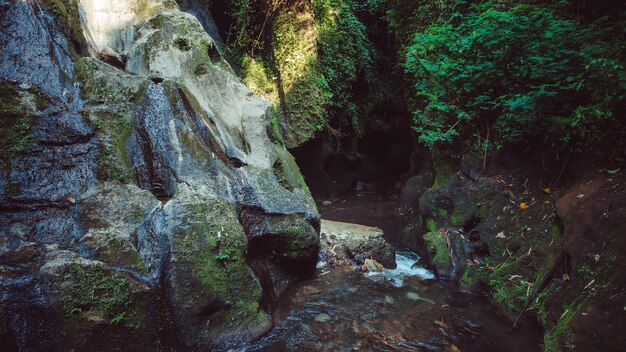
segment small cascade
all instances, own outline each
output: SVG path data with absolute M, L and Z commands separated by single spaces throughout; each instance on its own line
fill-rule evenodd
M 397 267 L 394 269 L 385 269 L 381 272 L 369 272 L 364 275 L 369 277 L 383 275 L 387 281 L 395 287 L 403 287 L 405 278 L 410 277 L 418 277 L 422 279 L 435 279 L 435 276 L 433 272 L 425 268 L 416 265 L 420 258 L 418 254 L 407 250 L 396 250 L 396 261 Z

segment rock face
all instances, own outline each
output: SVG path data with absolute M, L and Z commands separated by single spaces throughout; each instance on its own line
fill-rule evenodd
M 0 132 L 0 345 L 9 350 L 47 351 L 54 350 L 101 350 L 220 349 L 244 343 L 267 331 L 272 324 L 268 313 L 277 298 L 292 282 L 314 271 L 319 249 L 319 215 L 305 183 L 270 120 L 269 103 L 254 96 L 237 80 L 212 39 L 193 16 L 179 11 L 172 2 L 120 0 L 103 7 L 92 1 L 53 0 L 45 2 L 2 1 L 1 5 L 0 109 L 4 120 Z M 116 68 L 96 58 L 115 57 Z M 78 57 L 86 46 L 93 57 Z
M 556 213 L 563 223 L 564 248 L 570 255 L 572 271 L 571 281 L 566 289 L 556 290 L 548 297 L 547 305 L 551 308 L 547 327 L 558 333 L 559 324 L 571 329 L 571 334 L 555 335 L 561 344 L 575 346 L 578 351 L 616 351 L 623 349 L 626 339 L 623 332 L 626 327 L 626 321 L 617 317 L 623 316 L 623 308 L 626 304 L 623 290 L 626 284 L 626 275 L 623 270 L 615 270 L 626 261 L 626 225 L 624 221 L 626 214 L 626 175 L 622 172 L 615 175 L 607 175 L 597 176 L 586 182 L 582 182 L 574 187 L 556 202 Z M 565 302 L 571 302 L 569 314 L 561 313 L 560 307 L 565 307 Z
M 382 229 L 356 224 L 332 221 L 323 219 L 321 223 L 320 240 L 321 245 L 320 256 L 323 262 L 336 265 L 345 265 L 355 262 L 359 264 L 364 264 L 367 259 L 372 258 L 387 268 L 392 269 L 396 267 L 394 248 L 384 240 Z

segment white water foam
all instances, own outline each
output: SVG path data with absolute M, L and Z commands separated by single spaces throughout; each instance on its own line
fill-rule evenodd
M 396 251 L 396 262 L 397 266 L 396 269 L 383 269 L 382 274 L 394 287 L 402 287 L 404 283 L 404 278 L 415 276 L 425 279 L 434 279 L 435 277 L 433 272 L 425 268 L 413 265 L 420 259 L 419 254 L 409 251 Z M 364 275 L 368 276 L 381 275 L 381 273 L 375 272 L 369 272 Z

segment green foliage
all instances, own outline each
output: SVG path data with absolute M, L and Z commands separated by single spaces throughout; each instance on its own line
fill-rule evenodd
M 75 264 L 68 268 L 66 275 L 69 279 L 67 289 L 61 298 L 62 303 L 68 316 L 89 312 L 100 318 L 108 320 L 112 324 L 117 324 L 135 315 L 130 313 L 132 300 L 130 288 L 130 281 L 121 275 L 108 272 L 101 268 L 94 266 L 83 267 Z
M 421 142 L 430 146 L 438 142 L 452 142 L 456 137 L 468 144 L 478 135 L 484 138 L 490 133 L 489 140 L 499 147 L 516 143 L 579 149 L 596 147 L 601 140 L 606 144 L 608 138 L 615 143 L 614 147 L 624 147 L 624 98 L 626 94 L 626 76 L 623 69 L 624 40 L 617 48 L 606 40 L 610 28 L 603 26 L 602 19 L 587 25 L 559 16 L 555 10 L 537 5 L 519 3 L 507 5 L 494 1 L 487 1 L 462 7 L 462 1 L 456 4 L 463 12 L 455 12 L 436 18 L 432 24 L 415 32 L 407 49 L 403 66 L 411 81 L 413 93 L 410 102 L 414 112 L 414 128 Z
M 258 59 L 247 55 L 242 58 L 242 65 L 244 68 L 244 75 L 243 82 L 250 90 L 271 102 L 276 106 L 279 104 L 279 97 L 277 83 L 277 79 L 274 74 L 269 63 L 266 60 Z
M 333 0 L 314 1 L 314 7 L 319 20 L 320 33 L 318 41 L 318 47 L 320 51 L 320 70 L 330 90 L 330 98 L 329 106 L 332 110 L 332 114 L 337 117 L 339 126 L 351 126 L 351 130 L 360 136 L 364 131 L 362 118 L 370 112 L 372 106 L 357 100 L 355 86 L 359 83 L 367 88 L 373 86 L 374 77 L 374 48 L 367 36 L 367 30 L 365 26 L 356 16 L 356 2 Z
M 7 83 L 0 83 L 0 120 L 2 124 L 0 128 L 0 167 L 6 167 L 9 160 L 21 154 L 30 143 L 29 133 L 30 135 L 31 122 L 33 115 L 30 110 L 20 98 L 20 93 L 13 84 Z
M 544 334 L 544 351 L 549 352 L 558 352 L 563 350 L 561 347 L 561 341 L 563 337 L 572 335 L 572 331 L 569 323 L 572 318 L 580 307 L 580 304 L 573 303 L 563 307 L 563 312 L 557 323 Z
M 225 14 L 232 20 L 232 26 L 226 37 L 231 53 L 235 54 L 244 71 L 244 82 L 256 93 L 272 101 L 284 117 L 288 128 L 286 139 L 288 147 L 297 145 L 326 130 L 335 138 L 348 136 L 358 139 L 367 128 L 385 128 L 387 123 L 373 114 L 374 109 L 381 106 L 383 101 L 389 98 L 389 90 L 382 87 L 376 65 L 380 58 L 370 38 L 371 31 L 363 24 L 362 17 L 378 18 L 379 23 L 383 12 L 384 2 L 380 0 L 357 1 L 351 0 L 324 0 L 285 2 L 277 0 L 238 0 L 230 3 Z
M 311 14 L 304 12 L 288 12 L 278 16 L 274 24 L 274 32 L 272 44 L 274 59 L 280 86 L 284 95 L 282 110 L 296 136 L 291 138 L 300 142 L 309 139 L 325 126 L 329 118 L 328 107 L 332 94 L 325 77 L 320 71 L 320 64 L 316 42 L 318 30 Z

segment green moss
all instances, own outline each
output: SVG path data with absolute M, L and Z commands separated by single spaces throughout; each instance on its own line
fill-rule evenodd
M 274 39 L 272 45 L 276 66 L 280 74 L 279 78 L 284 95 L 283 109 L 289 128 L 287 139 L 288 146 L 295 146 L 311 138 L 326 127 L 329 116 L 329 111 L 332 94 L 326 78 L 322 75 L 317 56 L 317 29 L 311 14 L 304 12 L 287 12 L 282 14 L 276 19 L 274 27 Z
M 268 62 L 254 58 L 249 56 L 245 56 L 242 61 L 242 65 L 244 70 L 244 75 L 243 82 L 251 91 L 260 96 L 273 103 L 276 108 L 279 104 L 279 96 L 278 91 L 277 78 L 270 68 L 271 66 Z
M 438 230 L 435 220 L 429 218 L 425 220 L 426 226 L 429 232 L 437 232 Z
M 148 21 L 149 25 L 154 29 L 161 29 L 163 26 L 165 17 L 163 14 L 159 14 L 155 16 Z
M 563 307 L 562 315 L 554 327 L 545 332 L 544 339 L 544 352 L 558 352 L 563 351 L 562 346 L 562 339 L 573 334 L 569 324 L 569 323 L 572 318 L 580 308 L 580 304 L 573 303 Z
M 302 259 L 304 255 L 308 254 L 309 249 L 316 241 L 317 234 L 313 230 L 307 221 L 298 216 L 283 216 L 267 219 L 267 227 L 274 238 L 272 240 L 277 249 L 275 254 L 289 260 L 295 260 Z
M 435 189 L 441 187 L 450 180 L 451 176 L 457 172 L 457 160 L 439 151 L 433 150 L 432 155 L 433 159 L 434 181 L 431 189 Z
M 82 84 L 82 90 L 83 98 L 91 102 L 95 106 L 83 110 L 83 114 L 91 123 L 99 139 L 103 141 L 98 167 L 98 176 L 105 180 L 115 180 L 125 183 L 132 182 L 135 177 L 131 159 L 126 145 L 132 134 L 133 126 L 131 113 L 135 110 L 145 93 L 148 81 L 144 79 L 137 79 L 129 77 L 123 77 L 117 72 L 111 72 L 111 68 L 94 59 L 84 58 L 75 62 L 75 71 L 78 79 Z
M 270 123 L 267 128 L 267 132 L 268 136 L 273 143 L 284 148 L 285 147 L 285 143 L 278 124 L 278 119 L 279 111 L 273 106 L 270 113 Z
M 443 271 L 447 269 L 451 264 L 451 260 L 447 245 L 446 240 L 442 235 L 437 232 L 429 232 L 423 236 L 427 248 L 431 254 L 431 263 L 436 266 L 438 270 Z
M 265 318 L 258 305 L 262 293 L 250 273 L 245 260 L 245 252 L 247 248 L 247 239 L 228 202 L 221 200 L 213 200 L 209 202 L 200 202 L 193 204 L 193 213 L 188 220 L 189 227 L 176 234 L 176 245 L 173 252 L 177 259 L 179 282 L 174 284 L 175 296 L 186 301 L 183 305 L 191 307 L 217 301 L 222 302 L 222 308 L 212 312 L 210 330 L 217 333 L 219 329 L 235 320 L 247 324 Z
M 278 181 L 281 186 L 291 191 L 293 191 L 293 187 L 290 185 L 286 178 L 285 171 L 283 168 L 282 160 L 278 159 L 274 162 L 273 167 L 273 172 Z
M 0 121 L 2 125 L 0 128 L 0 168 L 8 167 L 8 161 L 22 154 L 27 147 L 31 145 L 30 136 L 31 125 L 34 117 L 34 110 L 42 110 L 46 108 L 48 104 L 47 99 L 41 91 L 35 88 L 27 90 L 20 90 L 14 85 L 8 82 L 0 83 Z
M 132 308 L 133 299 L 131 293 L 131 285 L 129 279 L 120 274 L 116 274 L 97 266 L 81 266 L 73 263 L 66 271 L 65 278 L 68 284 L 60 300 L 67 316 L 89 313 L 94 315 L 111 324 L 117 324 L 123 321 L 128 321 L 131 327 L 130 321 L 137 318 L 137 313 Z
M 105 246 L 97 251 L 96 256 L 99 260 L 112 264 L 125 266 L 139 271 L 144 274 L 148 273 L 146 266 L 136 249 L 126 239 L 112 238 Z
M 447 218 L 448 214 L 448 211 L 446 209 L 438 208 L 436 209 L 436 213 L 439 217 L 443 218 Z
M 467 266 L 461 278 L 461 282 L 466 285 L 470 287 L 476 287 L 479 283 L 486 282 L 487 274 L 484 269 L 477 265 L 473 265 L 471 266 Z
M 464 214 L 459 212 L 455 212 L 451 215 L 450 219 L 451 223 L 456 226 L 461 227 L 465 225 L 470 218 L 471 217 L 466 214 Z
M 308 193 L 309 191 L 307 186 L 296 162 L 292 155 L 282 147 L 274 144 L 274 149 L 278 156 L 273 166 L 273 171 L 274 175 L 280 184 L 289 191 L 293 191 L 296 189 L 301 189 Z
M 150 82 L 144 78 L 139 78 L 135 76 L 122 76 L 119 71 L 95 59 L 86 57 L 75 62 L 75 70 L 77 79 L 82 85 L 81 93 L 84 99 L 96 104 L 108 104 L 115 110 L 124 110 L 123 105 L 129 105 L 136 106 L 139 101 L 145 96 L 145 90 Z M 136 83 L 141 80 L 141 84 Z
M 72 49 L 77 53 L 82 55 L 87 53 L 87 47 L 80 21 L 80 17 L 77 0 L 44 0 L 44 3 L 50 13 L 57 18 L 59 24 L 61 29 L 72 45 Z
M 132 123 L 131 116 L 125 113 L 120 112 L 98 111 L 96 123 L 101 127 L 97 132 L 106 142 L 102 148 L 98 164 L 98 178 L 106 180 L 116 180 L 123 183 L 128 183 L 134 181 L 135 175 L 130 156 L 128 152 L 126 144 L 132 134 Z
M 558 226 L 553 224 L 550 228 L 551 238 L 556 241 L 558 241 L 562 239 L 562 235 L 561 231 Z

